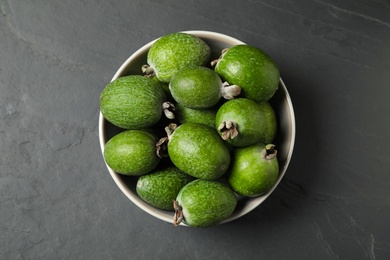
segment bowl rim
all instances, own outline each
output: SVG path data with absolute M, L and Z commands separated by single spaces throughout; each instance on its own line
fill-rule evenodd
M 279 78 L 280 90 L 284 92 L 285 97 L 289 111 L 289 116 L 291 123 L 291 130 L 288 134 L 290 137 L 290 148 L 287 154 L 283 168 L 279 169 L 279 176 L 277 181 L 273 187 L 266 193 L 258 197 L 250 198 L 257 201 L 249 206 L 247 206 L 237 214 L 233 214 L 229 217 L 220 223 L 221 224 L 229 222 L 239 218 L 245 215 L 260 205 L 263 201 L 267 199 L 280 183 L 284 176 L 290 163 L 294 149 L 296 133 L 296 125 L 294 109 L 291 98 L 282 78 Z M 99 115 L 99 138 L 100 148 L 105 165 L 114 181 L 121 191 L 137 206 L 149 214 L 157 218 L 166 222 L 172 223 L 173 213 L 171 219 L 165 216 L 156 210 L 153 206 L 145 205 L 145 202 L 141 201 L 137 194 L 132 192 L 121 179 L 118 173 L 114 172 L 107 164 L 104 159 L 104 148 L 107 141 L 106 138 L 105 123 L 106 122 L 100 110 Z M 230 36 L 221 33 L 201 30 L 180 31 L 182 32 L 192 34 L 201 38 L 218 38 L 219 41 L 227 41 L 230 45 L 247 44 L 239 40 Z M 125 71 L 129 64 L 141 54 L 148 50 L 159 37 L 144 45 L 129 56 L 116 72 L 111 80 L 112 81 L 120 77 Z M 188 226 L 181 222 L 180 226 Z

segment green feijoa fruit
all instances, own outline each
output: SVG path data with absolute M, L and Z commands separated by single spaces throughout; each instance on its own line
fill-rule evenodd
M 167 98 L 166 99 L 171 102 L 174 102 L 174 98 L 173 100 L 171 93 L 169 89 L 169 83 L 159 81 L 157 77 L 156 76 L 152 76 L 154 77 L 150 77 L 157 82 L 158 82 L 165 92 Z
M 195 109 L 207 109 L 217 104 L 221 97 L 228 99 L 232 99 L 239 94 L 241 89 L 237 86 L 230 86 L 223 84 L 217 73 L 208 68 L 200 66 L 191 66 L 179 70 L 171 79 L 169 86 L 172 96 L 176 101 L 184 106 Z
M 162 82 L 170 82 L 172 76 L 176 74 L 179 70 L 188 66 L 192 66 L 196 65 L 203 66 L 208 62 L 210 55 L 210 48 L 203 40 L 196 36 L 190 34 L 178 32 L 166 35 L 155 41 L 149 50 L 147 56 L 147 64 L 142 67 L 143 72 L 148 75 L 154 75 Z
M 279 167 L 277 157 L 277 153 L 273 144 L 264 145 L 261 142 L 250 146 L 235 149 L 232 156 L 232 163 L 227 175 L 228 175 L 227 180 L 231 188 L 238 194 L 249 197 L 259 196 L 267 192 L 276 184 L 279 173 Z
M 194 109 L 186 107 L 179 103 L 175 104 L 175 116 L 177 119 L 181 124 L 188 123 L 200 123 L 208 126 L 212 128 L 216 127 L 215 126 L 215 119 L 217 111 L 217 108 L 203 109 Z
M 223 141 L 214 129 L 202 124 L 196 123 L 184 123 L 176 128 L 169 136 L 168 149 L 168 154 L 173 164 L 182 171 L 196 178 L 210 180 L 215 180 L 221 177 L 226 171 L 230 162 L 230 153 Z
M 104 153 L 104 157 L 107 164 L 111 169 L 120 174 L 136 176 L 142 175 L 148 173 L 157 167 L 161 159 L 157 155 L 157 147 L 156 149 L 157 138 L 153 135 L 145 131 L 137 130 L 127 130 L 120 133 L 111 138 L 105 145 Z
M 183 187 L 180 191 L 175 202 L 174 201 L 175 213 L 173 222 L 176 226 L 182 221 L 189 226 L 198 227 L 208 227 L 220 223 L 229 217 L 233 212 L 237 204 L 237 199 L 234 193 L 228 186 L 216 181 L 211 181 L 198 179 L 191 182 Z
M 259 106 L 252 100 L 244 98 L 235 98 L 237 99 L 230 100 L 226 102 L 218 109 L 216 117 L 216 128 L 223 139 L 233 146 L 238 147 L 248 146 L 255 143 L 264 135 L 265 127 L 265 120 Z
M 247 45 L 236 45 L 223 51 L 219 60 L 212 62 L 213 66 L 215 63 L 215 70 L 222 78 L 230 84 L 238 85 L 242 88 L 241 97 L 248 98 L 257 101 L 267 101 L 272 97 L 278 88 L 280 73 L 278 67 L 268 54 L 263 51 L 255 47 Z
M 150 173 L 139 177 L 137 183 L 136 187 L 136 191 L 140 198 L 149 204 L 157 208 L 165 210 L 174 210 L 173 205 L 173 200 L 175 200 L 180 190 L 188 183 L 195 179 L 176 168 L 177 167 L 172 166 L 160 170 L 154 171 Z
M 269 102 L 265 101 L 263 102 L 259 102 L 258 105 L 265 121 L 265 126 L 263 131 L 263 135 L 261 136 L 259 140 L 260 142 L 268 144 L 273 142 L 277 132 L 277 121 L 276 114 L 273 108 L 270 104 Z
M 132 75 L 119 78 L 109 83 L 100 94 L 100 109 L 105 119 L 118 127 L 126 129 L 138 129 L 148 127 L 153 125 L 160 120 L 163 110 L 169 110 L 169 103 L 165 102 L 166 97 L 164 91 L 159 83 L 149 78 L 138 75 Z

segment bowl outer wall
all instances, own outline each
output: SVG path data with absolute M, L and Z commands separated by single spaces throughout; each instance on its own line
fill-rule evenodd
M 262 196 L 251 198 L 238 197 L 238 203 L 236 208 L 232 215 L 221 223 L 226 223 L 245 215 L 261 204 L 274 190 L 278 185 L 285 174 L 292 157 L 296 133 L 295 116 L 291 99 L 283 80 L 280 78 L 279 88 L 270 102 L 274 108 L 278 118 L 278 133 L 275 142 L 278 148 L 278 157 L 280 170 L 277 182 L 272 189 Z M 115 172 L 106 164 L 108 170 L 114 181 L 123 193 L 135 204 L 150 215 L 167 222 L 172 223 L 174 213 L 169 211 L 160 210 L 148 204 L 138 197 L 135 190 L 136 179 L 131 177 L 121 175 Z M 198 31 L 183 31 L 186 33 L 192 34 L 197 36 L 204 40 L 210 47 L 212 51 L 211 58 L 217 58 L 222 49 L 236 45 L 245 43 L 232 37 L 219 33 L 213 32 L 196 30 Z M 146 58 L 148 50 L 157 39 L 155 39 L 139 49 L 128 58 L 121 66 L 112 78 L 112 81 L 118 78 L 126 75 L 141 74 L 141 66 L 146 63 Z M 114 135 L 120 131 L 105 120 L 101 112 L 99 113 L 99 140 L 102 154 L 104 154 L 104 147 L 106 142 Z

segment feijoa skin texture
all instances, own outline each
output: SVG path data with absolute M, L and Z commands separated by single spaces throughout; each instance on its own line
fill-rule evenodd
M 194 109 L 186 107 L 179 103 L 178 103 L 174 106 L 176 107 L 175 112 L 176 117 L 178 121 L 182 124 L 190 122 L 191 123 L 200 123 L 208 126 L 212 128 L 216 127 L 215 126 L 215 121 L 217 110 L 216 108 L 204 109 Z
M 279 172 L 279 167 L 276 154 L 276 150 L 271 149 L 267 151 L 266 146 L 261 143 L 257 143 L 250 146 L 235 149 L 232 155 L 232 162 L 227 175 L 228 176 L 227 180 L 231 188 L 238 194 L 248 197 L 254 197 L 259 196 L 269 191 L 274 186 L 277 181 Z M 273 149 L 274 145 L 268 145 Z
M 148 70 L 152 70 L 160 81 L 163 82 L 169 83 L 172 76 L 176 74 L 179 70 L 188 66 L 203 66 L 208 62 L 210 55 L 210 48 L 203 40 L 196 36 L 185 33 L 172 33 L 159 38 L 151 47 L 148 52 L 147 58 L 147 62 L 151 69 L 145 69 L 148 74 Z
M 223 139 L 233 146 L 238 147 L 248 146 L 255 143 L 264 135 L 265 125 L 265 120 L 261 111 L 257 103 L 249 99 L 243 98 L 236 98 L 226 102 L 218 109 L 216 117 L 216 128 Z
M 230 216 L 233 212 L 237 204 L 237 199 L 234 193 L 228 186 L 216 181 L 210 181 L 197 179 L 191 182 L 183 187 L 179 193 L 176 200 L 178 207 L 175 217 L 181 214 L 184 222 L 186 224 L 193 227 L 207 227 L 215 225 L 221 222 Z M 174 224 L 178 224 L 175 218 Z
M 165 98 L 169 101 L 173 102 L 174 100 L 171 95 L 171 93 L 169 89 L 169 84 L 164 82 L 159 81 L 155 75 L 153 78 L 152 76 L 152 79 L 159 83 L 161 87 L 162 87 L 165 92 L 167 98 Z
M 221 92 L 222 82 L 218 74 L 209 68 L 198 66 L 192 66 L 181 69 L 173 76 L 170 82 L 169 86 L 172 96 L 176 101 L 184 106 L 195 109 L 205 109 L 214 106 L 221 99 Z
M 138 129 L 151 126 L 158 122 L 162 114 L 162 105 L 166 97 L 163 89 L 158 82 L 150 78 L 138 75 L 132 75 L 119 78 L 111 82 L 105 87 L 100 96 L 100 109 L 105 119 L 118 127 L 126 129 Z
M 221 177 L 228 169 L 230 162 L 230 155 L 229 150 L 215 130 L 205 125 L 197 123 L 185 123 L 176 128 L 173 133 L 169 136 L 168 149 L 168 155 L 174 165 L 184 172 L 196 178 L 210 180 L 215 180 Z
M 195 179 L 176 168 L 177 167 L 172 166 L 161 170 L 154 171 L 148 174 L 139 177 L 137 182 L 136 191 L 140 198 L 149 204 L 157 208 L 165 210 L 174 210 L 173 205 L 173 200 L 175 200 L 178 194 L 183 187 L 190 182 Z
M 160 163 L 160 159 L 157 155 L 156 146 L 157 138 L 153 135 L 145 131 L 137 130 L 127 130 L 120 133 L 111 138 L 105 145 L 104 154 L 105 161 L 110 168 L 116 172 L 124 175 L 139 176 L 151 172 Z
M 258 103 L 258 105 L 265 121 L 265 126 L 263 131 L 263 135 L 260 137 L 259 141 L 266 144 L 271 143 L 274 141 L 277 131 L 277 121 L 276 114 L 273 108 L 270 104 L 269 102 L 266 101 Z
M 215 71 L 221 76 L 223 80 L 231 84 L 237 85 L 241 87 L 241 97 L 248 98 L 257 101 L 267 101 L 272 97 L 278 88 L 280 75 L 279 68 L 271 58 L 271 57 L 261 50 L 255 47 L 247 45 L 236 45 L 226 50 L 221 56 L 215 67 Z

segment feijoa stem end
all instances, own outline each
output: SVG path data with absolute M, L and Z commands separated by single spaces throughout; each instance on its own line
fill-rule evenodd
M 175 119 L 175 115 L 174 115 L 173 111 L 175 111 L 175 105 L 172 103 L 167 101 L 162 104 L 163 111 L 165 115 L 168 119 Z
M 168 149 L 169 138 L 177 127 L 177 124 L 173 123 L 170 123 L 169 125 L 165 127 L 165 131 L 167 134 L 167 136 L 160 139 L 159 140 L 156 144 L 156 150 L 157 156 L 161 158 L 169 156 L 167 151 Z
M 240 95 L 241 91 L 241 87 L 237 85 L 229 85 L 229 83 L 225 82 L 223 84 L 222 82 L 221 91 L 222 97 L 228 100 L 233 99 L 239 95 Z
M 263 152 L 263 158 L 269 160 L 270 160 L 276 157 L 277 155 L 277 150 L 275 149 L 275 145 L 273 144 L 267 144 L 264 149 Z
M 165 127 L 165 131 L 167 134 L 168 140 L 170 137 L 176 129 L 178 126 L 178 125 L 174 123 L 170 123 L 169 125 Z
M 182 208 L 175 199 L 174 201 L 173 199 L 173 205 L 175 213 L 174 215 L 173 222 L 174 226 L 178 226 L 182 221 L 183 219 L 183 215 Z
M 221 52 L 221 54 L 219 58 L 212 61 L 211 62 L 211 66 L 215 67 L 214 66 L 220 61 L 218 60 L 221 60 L 223 56 L 229 48 L 224 48 Z
M 220 58 L 216 59 L 212 61 L 211 62 L 211 66 L 213 67 L 218 63 L 219 59 Z
M 156 152 L 158 157 L 161 158 L 168 157 L 167 149 L 168 143 L 168 137 L 162 137 L 156 144 Z
M 218 127 L 218 131 L 221 132 L 221 136 L 223 140 L 232 139 L 233 139 L 238 136 L 239 132 L 237 128 L 237 123 L 236 123 L 232 121 L 225 121 Z
M 152 78 L 155 76 L 155 72 L 154 68 L 146 64 L 142 66 L 141 68 L 142 72 L 146 75 L 145 76 Z

